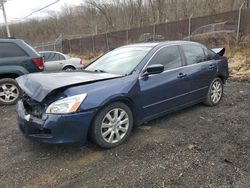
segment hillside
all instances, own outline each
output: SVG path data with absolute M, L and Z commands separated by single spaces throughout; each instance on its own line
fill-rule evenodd
M 41 20 L 37 20 L 35 19 L 17 23 L 12 23 L 10 26 L 11 34 L 17 38 L 21 38 L 31 44 L 42 43 L 40 42 L 54 41 L 62 33 L 66 38 L 68 35 L 79 36 L 114 31 L 129 28 L 140 27 L 157 23 L 161 23 L 185 19 L 187 19 L 192 13 L 194 17 L 205 15 L 211 15 L 222 12 L 234 10 L 238 10 L 241 4 L 245 0 L 211 0 L 207 1 L 193 0 L 177 0 L 179 1 L 171 0 L 110 0 L 109 3 L 98 0 L 86 0 L 82 5 L 74 7 L 68 7 L 66 6 L 62 8 L 61 12 L 54 14 L 50 14 L 48 18 Z M 5 28 L 0 26 L 0 35 L 6 35 Z

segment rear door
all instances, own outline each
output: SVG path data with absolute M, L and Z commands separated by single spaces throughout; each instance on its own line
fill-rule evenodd
M 215 76 L 217 71 L 217 66 L 215 61 L 212 56 L 207 56 L 209 55 L 205 53 L 204 48 L 198 45 L 189 44 L 185 44 L 180 46 L 184 55 L 186 59 L 185 71 L 187 75 L 185 83 L 186 82 L 188 86 L 188 93 L 187 97 L 189 101 L 195 101 L 205 97 L 207 93 L 208 88 L 211 82 Z
M 59 71 L 63 69 L 63 60 L 61 59 L 61 55 L 57 53 L 51 52 L 47 53 L 46 52 L 44 56 L 45 60 L 45 70 L 48 71 Z
M 141 98 L 142 113 L 144 117 L 150 119 L 162 113 L 166 112 L 183 105 L 188 102 L 185 97 L 186 89 L 185 71 L 183 65 L 183 59 L 180 52 L 179 46 L 175 45 L 176 46 L 168 46 L 164 47 L 157 52 L 150 61 L 147 66 L 154 64 L 160 64 L 164 65 L 164 71 L 160 74 L 155 75 L 151 75 L 139 78 L 139 82 L 141 90 L 141 95 L 140 100 Z

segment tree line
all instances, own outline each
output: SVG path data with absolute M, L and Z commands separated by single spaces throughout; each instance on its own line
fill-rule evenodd
M 26 21 L 11 23 L 10 28 L 12 36 L 23 39 L 32 44 L 56 40 L 62 33 L 65 38 L 72 38 L 82 36 L 121 30 L 155 24 L 180 20 L 185 19 L 192 15 L 194 17 L 206 15 L 210 15 L 228 11 L 237 10 L 244 1 L 246 1 L 245 7 L 249 7 L 249 0 L 168 0 L 111 0 L 107 1 L 101 0 L 85 0 L 81 5 L 72 7 L 73 6 L 64 6 L 59 13 L 50 13 L 49 16 L 44 19 L 30 19 Z M 0 29 L 0 35 L 6 35 L 3 25 Z

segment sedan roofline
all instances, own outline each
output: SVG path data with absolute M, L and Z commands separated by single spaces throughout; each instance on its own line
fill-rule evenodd
M 128 45 L 122 46 L 119 48 L 134 47 L 151 47 L 153 48 L 157 46 L 170 45 L 179 45 L 188 44 L 203 45 L 201 44 L 196 42 L 184 40 L 177 40 L 175 41 L 170 41 L 156 42 L 140 43 L 136 43 Z
M 39 53 L 57 53 L 64 54 L 58 51 L 39 51 Z

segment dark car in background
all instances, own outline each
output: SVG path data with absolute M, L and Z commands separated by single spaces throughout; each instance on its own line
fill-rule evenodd
M 158 42 L 166 40 L 165 39 L 165 38 L 164 36 L 150 33 L 144 33 L 141 35 L 140 36 L 138 41 L 141 42 L 149 42 L 158 41 Z
M 198 43 L 185 41 L 172 41 L 174 42 L 150 43 L 137 44 L 120 47 L 104 55 L 88 66 L 84 71 L 72 72 L 50 73 L 41 73 L 25 75 L 17 79 L 19 86 L 24 90 L 24 97 L 17 103 L 18 125 L 23 134 L 28 137 L 42 142 L 58 144 L 61 143 L 85 143 L 88 138 L 92 139 L 98 145 L 105 148 L 112 148 L 122 143 L 127 140 L 134 125 L 138 125 L 177 110 L 202 102 L 210 106 L 214 106 L 220 103 L 223 93 L 223 85 L 229 76 L 227 58 L 223 56 L 225 49 L 215 49 L 217 53 Z
M 43 59 L 40 54 L 37 53 L 32 47 L 27 44 L 22 40 L 13 38 L 0 38 L 0 105 L 6 105 L 15 104 L 20 97 L 22 93 L 15 79 L 20 76 L 25 74 L 39 72 L 43 71 L 44 68 Z
M 237 23 L 233 21 L 226 21 L 224 22 L 217 23 L 206 25 L 205 25 L 197 29 L 193 32 L 192 33 L 190 37 L 185 37 L 184 39 L 186 40 L 190 38 L 191 40 L 196 41 L 202 41 L 208 39 L 223 40 L 228 39 L 228 40 L 236 37 L 237 27 Z

